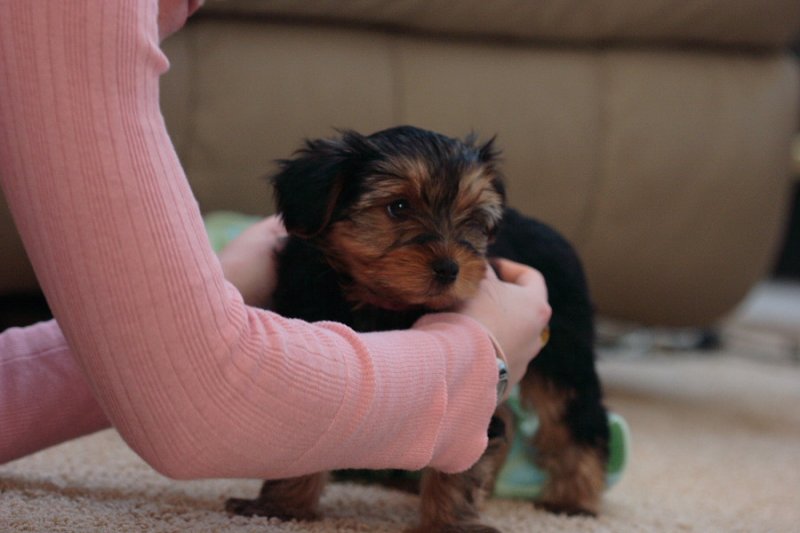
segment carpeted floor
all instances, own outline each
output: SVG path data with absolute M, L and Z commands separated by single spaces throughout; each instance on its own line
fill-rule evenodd
M 486 510 L 487 520 L 506 532 L 560 531 L 573 532 L 800 532 L 800 366 L 789 363 L 766 362 L 729 350 L 721 353 L 657 354 L 644 357 L 608 357 L 600 363 L 610 406 L 626 418 L 632 429 L 633 448 L 631 461 L 623 480 L 607 494 L 602 515 L 598 519 L 558 517 L 537 510 L 525 502 L 491 500 Z M 417 497 L 373 486 L 333 484 L 323 498 L 324 519 L 316 524 L 230 517 L 221 510 L 226 496 L 256 494 L 259 481 L 223 480 L 178 483 L 157 475 L 129 451 L 113 431 L 105 431 L 0 467 L 0 531 L 71 532 L 119 531 L 196 532 L 216 531 L 237 532 L 399 532 L 416 520 Z

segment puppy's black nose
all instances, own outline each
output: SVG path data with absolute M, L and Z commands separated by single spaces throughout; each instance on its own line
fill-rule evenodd
M 438 282 L 444 284 L 451 284 L 457 279 L 459 271 L 459 264 L 448 258 L 436 259 L 432 264 L 433 271 Z

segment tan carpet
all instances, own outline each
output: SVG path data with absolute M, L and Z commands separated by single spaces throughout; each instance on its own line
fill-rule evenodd
M 621 483 L 607 494 L 603 515 L 597 519 L 556 517 L 535 509 L 525 502 L 491 501 L 485 513 L 490 521 L 507 532 L 551 531 L 604 532 L 800 532 L 800 366 L 766 363 L 728 353 L 721 355 L 666 355 L 643 358 L 610 358 L 601 363 L 610 406 L 625 416 L 632 428 L 633 452 L 629 468 Z M 316 523 L 284 523 L 274 520 L 228 517 L 221 509 L 225 496 L 255 494 L 260 482 L 231 480 L 175 483 L 158 475 L 135 457 L 112 431 L 106 431 L 0 467 L 0 531 L 83 532 L 103 531 L 354 532 L 399 532 L 416 519 L 416 497 L 380 488 L 340 484 L 330 486 L 322 501 L 326 519 Z

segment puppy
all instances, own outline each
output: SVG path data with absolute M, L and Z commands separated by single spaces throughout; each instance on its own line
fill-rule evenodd
M 545 276 L 552 312 L 550 341 L 530 365 L 521 384 L 521 396 L 537 413 L 540 425 L 533 442 L 538 465 L 548 474 L 548 481 L 538 504 L 552 511 L 574 514 L 596 514 L 604 484 L 609 434 L 593 352 L 593 311 L 581 265 L 572 247 L 552 229 L 505 206 L 505 192 L 493 140 L 478 145 L 473 135 L 463 141 L 404 125 L 364 136 L 348 130 L 333 140 L 310 140 L 290 159 L 280 161 L 280 171 L 272 179 L 277 204 L 290 237 L 279 258 L 277 290 L 273 298 L 276 312 L 309 321 L 330 320 L 342 322 L 361 332 L 408 328 L 424 313 L 449 309 L 474 295 L 484 275 L 487 257 L 503 257 L 530 265 Z M 468 471 L 454 476 L 426 469 L 421 480 L 421 519 L 418 532 L 492 532 L 497 530 L 480 522 L 479 507 L 493 489 L 494 481 L 508 450 L 514 423 L 501 405 L 488 428 L 489 444 L 483 457 Z M 293 479 L 266 481 L 257 499 L 231 499 L 226 503 L 229 513 L 296 519 L 314 519 L 327 474 L 316 474 Z

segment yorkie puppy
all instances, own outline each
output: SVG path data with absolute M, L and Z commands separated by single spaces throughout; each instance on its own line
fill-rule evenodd
M 404 125 L 364 136 L 348 130 L 334 140 L 309 140 L 291 159 L 280 161 L 280 171 L 272 179 L 278 208 L 291 238 L 280 254 L 274 310 L 282 315 L 311 321 L 332 320 L 346 324 L 361 332 L 408 328 L 424 313 L 450 309 L 476 293 L 489 257 L 504 257 L 537 268 L 545 277 L 552 311 L 549 342 L 531 363 L 521 384 L 521 398 L 537 412 L 540 426 L 533 440 L 537 464 L 549 475 L 539 504 L 555 512 L 596 514 L 604 485 L 609 433 L 599 380 L 595 369 L 593 312 L 582 268 L 573 248 L 552 229 L 505 206 L 505 192 L 493 139 L 479 146 L 472 135 L 463 141 Z M 479 505 L 493 490 L 494 480 L 506 456 L 514 425 L 507 408 L 500 406 L 487 429 L 490 443 L 484 455 L 468 472 L 452 475 L 425 469 L 421 483 L 421 519 L 418 532 L 492 532 L 496 529 L 480 523 Z M 234 514 L 313 519 L 328 475 L 321 473 L 291 479 L 266 481 L 257 499 L 229 499 L 226 508 Z

